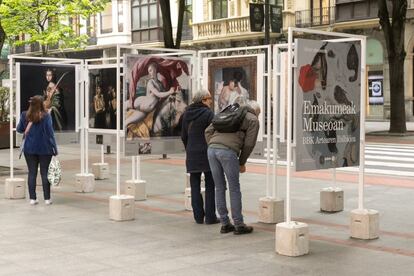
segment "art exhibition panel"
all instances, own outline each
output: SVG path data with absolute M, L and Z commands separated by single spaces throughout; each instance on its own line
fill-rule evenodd
M 22 111 L 28 110 L 30 98 L 36 95 L 44 96 L 45 102 L 45 107 L 50 112 L 55 132 L 75 131 L 76 123 L 76 114 L 75 109 L 76 100 L 75 65 L 62 65 L 30 63 L 20 63 L 19 66 L 20 75 L 18 87 L 18 95 L 17 112 L 19 116 Z
M 123 114 L 117 111 L 116 82 L 116 68 L 97 68 L 90 66 L 88 72 L 89 72 L 88 95 L 88 123 L 90 129 L 102 130 L 116 130 L 116 118 L 117 114 Z
M 264 105 L 264 91 L 263 87 L 264 83 L 263 79 L 264 71 L 264 54 L 254 55 L 232 56 L 203 58 L 203 86 L 209 90 L 213 98 L 214 104 L 213 109 L 216 114 L 228 105 L 233 103 L 238 97 L 242 97 L 248 101 L 253 100 L 258 102 L 262 111 L 259 116 L 260 125 L 262 126 L 259 132 L 258 141 L 263 141 L 264 128 L 264 116 L 265 112 Z
M 180 124 L 180 119 L 186 108 L 190 103 L 191 89 L 192 85 L 191 80 L 192 68 L 191 59 L 186 57 L 165 57 L 157 55 L 134 55 L 130 54 L 124 56 L 124 114 L 125 146 L 125 155 L 130 156 L 134 156 L 140 154 L 159 154 L 185 152 L 180 137 L 181 133 Z
M 296 151 L 295 162 L 296 170 L 300 171 L 355 166 L 359 166 L 360 136 L 360 122 L 361 64 L 361 52 L 359 43 L 353 42 L 332 42 L 298 39 L 295 43 L 296 54 L 295 89 L 296 104 L 295 108 L 299 112 L 295 112 Z

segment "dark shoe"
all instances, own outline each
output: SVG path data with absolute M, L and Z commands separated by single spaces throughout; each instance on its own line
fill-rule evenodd
M 227 224 L 229 225 L 223 225 L 221 228 L 220 233 L 223 234 L 231 232 L 235 230 L 235 227 L 231 224 Z
M 202 220 L 196 220 L 194 221 L 198 224 L 202 224 L 205 222 Z
M 216 218 L 212 220 L 207 220 L 207 218 L 205 222 L 207 225 L 220 223 L 220 220 L 217 218 Z
M 245 225 L 243 226 L 241 226 L 235 227 L 234 234 L 235 235 L 248 234 L 252 232 L 253 232 L 253 227 Z

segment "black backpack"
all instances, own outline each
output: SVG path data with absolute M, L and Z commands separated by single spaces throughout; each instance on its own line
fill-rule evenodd
M 247 108 L 241 107 L 237 102 L 226 107 L 219 113 L 215 115 L 212 121 L 213 126 L 216 131 L 224 133 L 230 133 L 239 131 L 243 121 L 247 113 Z

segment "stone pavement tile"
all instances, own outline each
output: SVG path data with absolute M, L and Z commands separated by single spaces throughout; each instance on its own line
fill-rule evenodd
M 159 240 L 164 240 L 155 234 L 148 234 L 138 233 L 140 234 L 135 234 L 121 237 L 121 236 L 116 239 L 108 241 L 108 246 L 119 246 L 124 248 L 135 249 L 139 250 L 144 247 L 147 246 L 151 247 L 151 243 L 158 241 L 157 243 L 161 241 Z
M 1 267 L 0 272 L 0 276 L 7 276 L 26 275 L 30 275 L 41 276 L 42 274 L 41 272 L 37 272 L 32 269 L 25 267 L 21 266 L 20 264 L 12 263 L 9 262 L 8 264 Z
M 235 260 L 240 257 L 239 256 L 231 251 L 223 250 L 218 251 L 214 250 L 208 250 L 206 251 L 190 255 L 187 255 L 177 258 L 177 260 L 197 266 L 201 268 L 201 266 L 206 265 L 206 266 L 203 267 L 208 267 L 207 265 L 210 265 L 214 267 L 214 264 L 218 262 L 223 262 Z
M 11 252 L 3 253 L 2 255 L 2 259 L 7 260 L 10 262 L 13 262 L 17 264 L 21 262 L 36 261 L 43 259 L 47 259 L 58 256 L 63 257 L 64 257 L 64 253 L 57 250 L 48 248 L 38 247 L 31 249 L 27 249 L 29 248 L 25 247 L 21 250 L 16 250 Z
M 266 252 L 252 256 L 253 260 L 259 258 L 271 265 L 266 265 L 257 269 L 256 267 L 256 272 L 272 269 L 271 268 L 274 264 L 282 275 L 361 275 L 395 275 L 394 267 L 390 265 L 394 260 L 399 264 L 412 263 L 412 258 L 378 252 L 369 251 L 364 249 L 336 245 L 324 242 L 314 241 L 310 241 L 310 247 L 311 249 L 309 254 L 304 256 L 293 258 L 279 255 L 275 253 Z M 398 266 L 398 272 L 402 271 Z M 403 273 L 401 275 L 411 275 Z
M 251 273 L 258 267 L 262 267 L 268 263 L 260 259 L 252 258 L 243 258 L 239 257 L 230 260 L 218 261 L 214 263 L 208 264 L 203 264 L 202 267 L 208 269 L 214 270 L 218 273 L 222 272 L 241 275 L 239 274 L 243 273 L 252 275 L 255 273 Z
M 193 267 L 176 270 L 172 270 L 167 272 L 157 274 L 155 275 L 164 276 L 210 276 L 214 275 L 227 276 L 233 276 L 237 274 L 233 274 L 221 272 L 217 273 L 216 271 L 207 269 L 197 266 L 193 266 Z
M 83 257 L 91 259 L 99 260 L 111 258 L 116 258 L 120 256 L 132 255 L 137 253 L 138 249 L 130 249 L 122 247 L 112 246 L 108 246 L 104 248 L 99 248 L 92 250 L 87 250 L 82 252 L 80 251 L 76 253 L 74 253 L 74 256 Z
M 115 258 L 105 258 L 97 260 L 99 262 L 113 267 L 120 268 L 127 270 L 135 270 L 140 268 L 144 266 L 144 264 L 157 260 L 155 253 L 147 251 L 148 250 L 137 249 L 135 253 L 134 254 L 124 255 L 119 256 Z
M 94 259 L 88 259 L 83 257 L 77 256 L 68 255 L 64 256 L 57 256 L 45 259 L 43 262 L 36 261 L 32 261 L 22 262 L 21 267 L 29 268 L 33 270 L 42 272 L 46 275 L 80 275 L 91 272 L 98 271 L 111 268 L 110 266 L 96 262 Z
M 199 247 L 195 245 L 191 242 L 182 242 L 178 240 L 178 241 L 173 244 L 168 245 L 164 247 L 162 247 L 162 250 L 158 250 L 156 254 L 161 259 L 169 259 L 176 258 L 180 256 L 190 256 L 207 252 L 207 250 Z
M 108 248 L 108 243 L 104 242 L 96 241 L 91 241 L 87 240 L 89 241 L 85 241 L 78 243 L 75 244 L 62 242 L 61 243 L 60 247 L 56 242 L 53 246 L 57 248 L 55 249 L 62 252 L 65 254 L 69 254 L 73 255 L 82 252 L 88 252 L 100 249 L 107 248 Z
M 133 272 L 125 269 L 119 268 L 109 268 L 111 269 L 106 269 L 98 271 L 91 272 L 82 274 L 84 276 L 130 276 L 143 275 L 141 274 L 140 274 L 136 271 Z
M 135 271 L 140 272 L 136 274 L 139 275 L 158 275 L 161 273 L 168 272 L 176 270 L 180 270 L 193 267 L 193 265 L 191 264 L 186 263 L 182 262 L 178 262 L 174 259 L 164 259 L 156 258 L 156 257 L 151 260 L 147 262 L 143 263 L 139 266 L 134 266 L 134 268 L 129 268 L 132 270 L 130 271 Z

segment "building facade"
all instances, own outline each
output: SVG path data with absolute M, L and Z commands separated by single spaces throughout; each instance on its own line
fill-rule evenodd
M 367 35 L 367 82 L 368 86 L 367 97 L 367 119 L 380 120 L 388 119 L 390 115 L 390 99 L 387 54 L 384 38 L 377 15 L 378 9 L 377 0 L 269 0 L 270 5 L 283 7 L 283 30 L 279 33 L 270 33 L 270 43 L 277 43 L 281 41 L 281 33 L 285 32 L 289 26 Z M 79 34 L 86 33 L 90 35 L 90 45 L 82 52 L 72 53 L 73 57 L 88 57 L 111 56 L 115 54 L 112 45 L 123 44 L 145 45 L 149 47 L 163 47 L 163 25 L 159 0 L 112 0 L 102 13 L 87 20 L 76 18 L 68 20 Z M 182 43 L 182 48 L 202 49 L 238 47 L 264 44 L 264 32 L 251 32 L 250 27 L 250 9 L 248 0 L 185 0 L 184 24 L 183 28 Z M 414 120 L 414 110 L 413 106 L 414 98 L 413 80 L 414 76 L 414 0 L 408 0 L 408 5 L 405 42 L 407 54 L 405 64 L 405 95 L 407 120 Z M 178 1 L 170 0 L 173 30 L 175 34 L 178 18 Z M 39 49 L 35 46 L 27 46 L 23 49 L 16 49 L 17 52 L 31 52 Z M 371 97 L 374 85 L 379 91 L 375 91 L 383 97 Z

